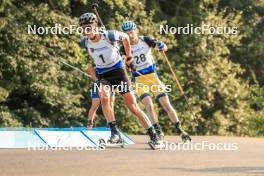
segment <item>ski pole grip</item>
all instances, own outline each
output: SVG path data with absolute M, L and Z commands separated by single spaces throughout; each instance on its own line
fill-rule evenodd
M 96 3 L 94 3 L 91 5 L 92 9 L 97 9 L 98 8 L 98 4 Z

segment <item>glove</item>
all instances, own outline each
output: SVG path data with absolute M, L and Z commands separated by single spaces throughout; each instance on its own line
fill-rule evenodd
M 165 43 L 161 41 L 157 43 L 157 48 L 160 50 L 158 51 L 167 50 L 167 47 Z

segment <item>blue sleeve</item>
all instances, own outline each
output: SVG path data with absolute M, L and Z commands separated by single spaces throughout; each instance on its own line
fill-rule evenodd
M 107 37 L 111 42 L 122 41 L 124 40 L 126 34 L 122 32 L 114 30 L 109 30 L 111 31 L 107 31 Z

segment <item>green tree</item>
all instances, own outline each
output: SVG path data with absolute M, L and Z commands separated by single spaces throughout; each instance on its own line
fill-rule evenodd
M 36 6 L 32 4 L 12 5 L 5 9 L 4 16 L 1 21 L 1 33 L 0 31 L 1 45 L 0 56 L 1 60 L 0 64 L 1 72 L 1 92 L 1 106 L 7 113 L 2 113 L 1 119 L 7 120 L 10 115 L 25 126 L 41 127 L 54 126 L 62 127 L 63 126 L 80 126 L 80 122 L 83 122 L 85 110 L 82 105 L 84 96 L 87 92 L 89 81 L 78 73 L 58 63 L 55 59 L 64 59 L 68 62 L 80 67 L 83 63 L 87 64 L 87 60 L 84 60 L 83 53 L 79 46 L 79 36 L 73 35 L 56 35 L 48 34 L 41 35 L 28 33 L 28 25 L 35 25 L 38 27 L 53 26 L 57 23 L 67 26 L 72 24 L 76 24 L 77 20 L 50 10 L 47 5 L 43 4 Z M 9 123 L 1 123 L 3 126 Z
M 182 1 L 146 0 L 139 1 L 133 0 L 102 0 L 100 4 L 99 13 L 107 29 L 120 29 L 121 24 L 128 14 L 130 19 L 137 23 L 141 35 L 151 35 L 160 40 L 164 41 L 169 47 L 168 55 L 189 100 L 191 106 L 196 116 L 193 116 L 180 96 L 169 69 L 160 53 L 154 52 L 156 60 L 159 65 L 158 73 L 164 83 L 173 85 L 170 97 L 173 106 L 177 110 L 185 128 L 193 134 L 208 134 L 263 135 L 264 106 L 262 106 L 264 97 L 263 90 L 263 28 L 263 0 L 244 1 L 232 0 L 206 0 L 200 1 L 186 0 Z M 58 60 L 63 60 L 81 69 L 85 70 L 92 60 L 79 46 L 80 35 L 50 35 L 28 34 L 27 25 L 46 26 L 53 26 L 57 23 L 63 26 L 78 25 L 78 16 L 87 11 L 92 11 L 90 5 L 91 1 L 83 0 L 74 1 L 66 0 L 55 2 L 56 1 L 22 0 L 4 0 L 0 7 L 0 108 L 0 126 L 66 127 L 73 126 L 83 126 L 86 122 L 86 109 L 90 106 L 89 89 L 91 81 L 76 71 L 58 62 Z M 238 27 L 240 33 L 236 35 L 213 35 L 209 34 L 195 35 L 159 35 L 159 26 L 165 24 L 172 26 L 185 26 L 190 23 L 197 27 L 206 24 L 213 26 Z M 116 117 L 120 127 L 127 132 L 136 133 L 143 131 L 136 119 L 124 105 L 122 97 L 118 95 L 115 107 Z M 165 111 L 157 104 L 160 122 L 166 133 L 172 133 L 171 124 Z M 101 110 L 99 110 L 97 126 L 105 126 L 105 120 Z

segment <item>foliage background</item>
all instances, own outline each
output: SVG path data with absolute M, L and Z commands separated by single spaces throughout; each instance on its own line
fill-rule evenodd
M 264 135 L 264 4 L 264 0 L 241 1 L 237 0 L 179 0 L 175 1 L 161 0 L 104 0 L 99 2 L 100 6 L 99 12 L 103 21 L 108 29 L 120 29 L 120 24 L 125 18 L 126 12 L 137 23 L 142 35 L 151 35 L 167 43 L 170 49 L 168 55 L 185 91 L 196 117 L 192 116 L 179 94 L 161 54 L 155 52 L 156 60 L 159 65 L 158 72 L 164 83 L 173 85 L 173 91 L 170 98 L 173 105 L 177 110 L 185 128 L 192 134 L 205 135 L 224 135 L 257 136 Z M 57 23 L 63 26 L 78 25 L 78 17 L 83 13 L 91 10 L 90 5 L 93 1 L 85 0 L 60 0 L 56 1 L 48 0 L 2 0 L 0 9 L 0 127 L 68 127 L 85 126 L 87 119 L 87 113 L 91 100 L 89 96 L 90 80 L 77 72 L 57 62 L 56 59 L 62 59 L 84 71 L 91 62 L 91 58 L 80 48 L 79 43 L 80 35 L 35 35 L 27 33 L 27 25 L 46 26 L 53 26 Z M 159 35 L 159 26 L 164 23 L 173 26 L 185 26 L 190 23 L 199 26 L 204 23 L 214 26 L 239 27 L 239 35 Z M 117 120 L 121 129 L 130 133 L 140 133 L 144 131 L 135 119 L 123 104 L 122 98 L 118 96 L 115 108 Z M 157 103 L 156 107 L 159 114 L 159 118 L 165 132 L 169 134 L 173 133 L 173 127 L 164 111 Z M 96 126 L 105 126 L 105 121 L 99 109 L 96 122 Z

